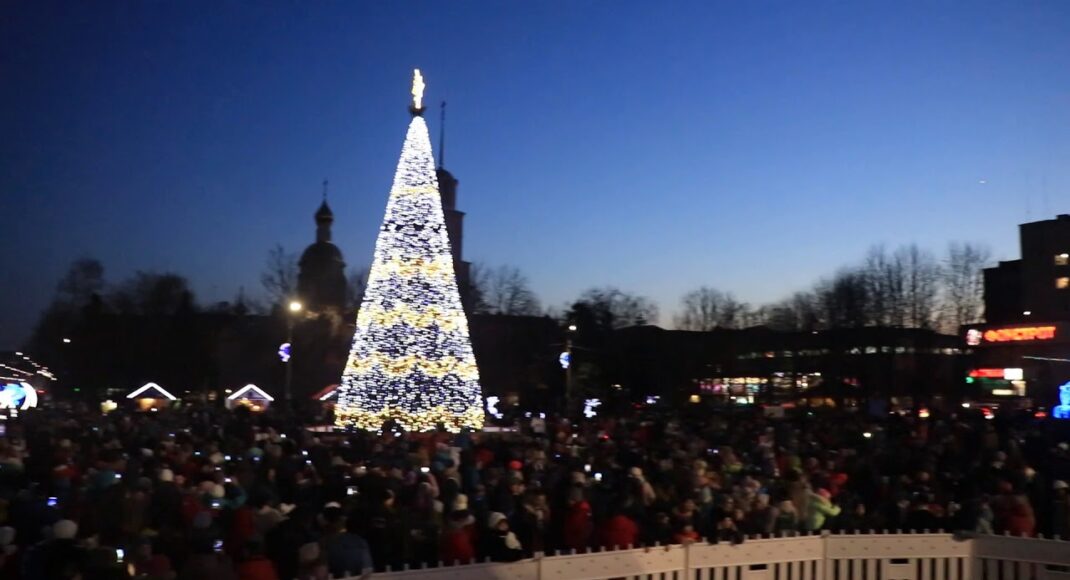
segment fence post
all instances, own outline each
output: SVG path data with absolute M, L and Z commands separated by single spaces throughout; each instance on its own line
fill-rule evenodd
M 965 540 L 969 543 L 968 556 L 964 559 L 963 570 L 963 578 L 960 580 L 974 580 L 980 578 L 980 574 L 979 549 L 976 537 Z
M 831 569 L 831 563 L 828 558 L 829 550 L 830 535 L 827 530 L 822 532 L 820 537 L 821 541 L 821 556 L 818 565 L 819 570 L 817 575 L 819 580 L 830 580 L 833 576 Z
M 691 560 L 690 555 L 691 547 L 696 543 L 692 542 L 693 543 L 683 544 L 684 553 L 684 564 L 683 568 L 684 576 L 683 575 L 684 580 L 691 580 L 694 576 L 691 570 Z

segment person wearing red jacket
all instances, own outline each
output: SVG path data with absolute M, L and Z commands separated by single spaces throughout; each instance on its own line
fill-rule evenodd
M 627 515 L 623 509 L 618 508 L 614 510 L 611 516 L 599 528 L 599 539 L 600 545 L 607 549 L 623 549 L 629 546 L 634 546 L 638 544 L 639 536 L 639 528 L 635 521 Z
M 593 527 L 591 517 L 592 510 L 590 505 L 584 498 L 582 488 L 576 487 L 570 491 L 568 506 L 563 522 L 562 538 L 565 548 L 573 550 L 579 553 L 585 552 L 588 548 Z
M 265 556 L 262 543 L 256 540 L 251 540 L 245 544 L 245 556 L 237 566 L 237 572 L 238 580 L 279 580 L 273 562 Z
M 1034 511 L 1025 495 L 1016 495 L 1012 501 L 1006 520 L 1006 532 L 1013 536 L 1024 537 L 1032 537 L 1036 535 L 1036 520 Z
M 467 495 L 459 494 L 453 503 L 453 509 L 447 518 L 440 538 L 439 559 L 450 566 L 455 562 L 462 564 L 468 564 L 474 562 L 476 557 L 475 542 L 475 520 L 468 510 Z

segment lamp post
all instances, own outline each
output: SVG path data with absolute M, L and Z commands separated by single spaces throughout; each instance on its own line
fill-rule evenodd
M 573 402 L 572 372 L 573 362 L 573 337 L 578 327 L 574 324 L 570 323 L 567 329 L 565 347 L 565 351 L 562 356 L 562 365 L 565 371 L 565 417 L 570 416 L 574 407 Z
M 292 353 L 293 335 L 294 319 L 297 313 L 301 311 L 303 307 L 302 303 L 296 300 L 291 300 L 288 305 L 289 312 L 287 316 L 287 342 L 290 346 Z M 292 355 L 284 362 L 285 366 L 284 399 L 289 406 L 291 399 L 292 370 L 293 366 Z

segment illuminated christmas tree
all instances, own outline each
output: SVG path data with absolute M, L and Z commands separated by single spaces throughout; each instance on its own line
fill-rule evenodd
M 427 125 L 422 116 L 423 79 L 418 70 L 414 73 L 412 115 L 375 249 L 367 286 L 358 315 L 353 343 L 339 389 L 335 423 L 340 427 L 379 431 L 388 420 L 407 431 L 426 431 L 441 426 L 454 433 L 465 427 L 477 429 L 483 426 L 482 399 L 477 366 L 472 350 L 467 321 L 460 299 L 443 212 Z

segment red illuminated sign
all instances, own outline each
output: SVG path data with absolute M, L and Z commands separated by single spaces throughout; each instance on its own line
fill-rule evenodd
M 1031 326 L 1027 327 L 1016 327 L 985 330 L 983 333 L 983 338 L 985 342 L 1015 342 L 1026 341 L 1049 340 L 1054 339 L 1056 331 L 1056 326 Z
M 982 368 L 980 369 L 975 369 L 970 371 L 968 375 L 969 377 L 978 378 L 993 378 L 1004 379 L 1004 369 L 1000 368 Z

